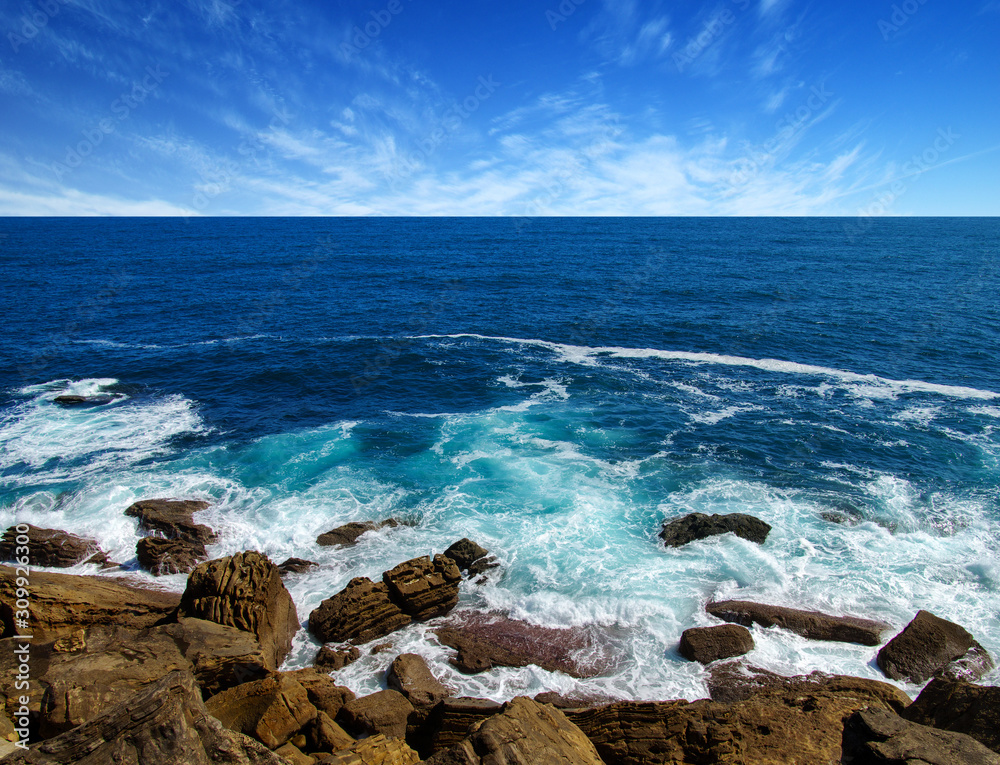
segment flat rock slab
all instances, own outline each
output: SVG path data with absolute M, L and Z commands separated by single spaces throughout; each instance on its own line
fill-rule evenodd
M 388 737 L 402 740 L 406 738 L 408 720 L 414 711 L 413 705 L 401 694 L 394 690 L 389 689 L 349 701 L 343 706 L 334 719 L 348 732 L 358 737 L 382 734 Z
M 126 516 L 138 518 L 140 531 L 147 533 L 154 532 L 168 539 L 181 539 L 207 545 L 217 541 L 217 536 L 211 528 L 205 525 L 196 523 L 193 519 L 193 513 L 209 508 L 210 503 L 202 500 L 150 499 L 135 502 L 124 511 Z
M 398 691 L 416 707 L 429 707 L 452 695 L 451 691 L 439 681 L 434 676 L 424 659 L 417 654 L 407 653 L 396 656 L 387 672 L 386 681 L 388 688 Z
M 764 544 L 771 529 L 770 525 L 750 515 L 737 513 L 731 514 L 714 514 L 710 516 L 702 513 L 694 513 L 665 522 L 659 536 L 667 547 L 679 547 L 694 541 L 731 532 L 744 539 L 759 544 Z
M 922 683 L 935 676 L 957 679 L 976 680 L 992 670 L 994 665 L 990 656 L 968 631 L 955 623 L 942 619 L 927 611 L 921 610 L 907 627 L 880 650 L 877 657 L 877 664 L 890 679 Z
M 731 600 L 706 604 L 706 612 L 720 619 L 747 627 L 754 623 L 766 627 L 777 626 L 809 639 L 854 643 L 871 646 L 880 645 L 883 632 L 893 629 L 888 623 L 851 616 L 834 616 L 817 612 L 743 601 Z
M 854 713 L 845 726 L 843 754 L 845 761 L 862 765 L 880 763 L 889 765 L 1000 765 L 1000 756 L 965 734 L 940 730 L 910 722 L 886 710 L 867 709 Z
M 755 644 L 749 630 L 742 626 L 733 624 L 688 629 L 683 632 L 680 640 L 679 651 L 684 658 L 706 664 L 719 660 L 743 655 L 754 649 Z
M 319 546 L 346 546 L 355 545 L 362 534 L 384 528 L 395 528 L 400 524 L 394 519 L 390 518 L 380 521 L 351 522 L 319 535 L 316 541 Z

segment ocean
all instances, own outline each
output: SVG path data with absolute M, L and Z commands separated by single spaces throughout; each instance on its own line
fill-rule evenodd
M 459 609 L 496 610 L 539 625 L 588 629 L 615 657 L 611 670 L 583 681 L 531 667 L 466 676 L 454 670 L 424 624 L 386 638 L 392 649 L 366 656 L 335 676 L 359 694 L 377 690 L 393 655 L 417 651 L 458 693 L 501 700 L 545 690 L 636 699 L 704 698 L 706 670 L 676 653 L 682 630 L 714 623 L 703 611 L 708 600 L 735 598 L 886 620 L 901 630 L 921 608 L 958 622 L 1000 658 L 1000 219 L 381 219 L 0 219 L 3 326 L 0 351 L 0 524 L 23 522 L 94 537 L 117 562 L 155 586 L 183 590 L 184 575 L 154 578 L 136 569 L 136 522 L 121 513 L 134 500 L 157 497 L 209 499 L 198 519 L 221 532 L 212 558 L 256 548 L 278 562 L 293 555 L 322 566 L 286 580 L 301 618 L 356 576 L 370 576 L 468 536 L 493 552 L 502 564 L 492 580 L 463 586 Z M 755 628 L 751 664 L 787 675 L 820 670 L 884 680 L 874 661 L 876 648 L 805 640 L 781 631 Z M 665 519 L 692 512 L 749 512 L 774 527 L 763 547 L 729 535 L 667 550 L 657 536 Z M 316 536 L 343 523 L 393 517 L 407 524 L 367 535 L 353 549 L 320 548 Z M 51 402 L 58 393 L 110 394 L 104 405 L 67 409 Z M 309 665 L 319 645 L 302 629 L 286 666 Z

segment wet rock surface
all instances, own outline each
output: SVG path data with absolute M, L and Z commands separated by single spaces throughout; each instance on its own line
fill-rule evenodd
M 754 642 L 749 630 L 742 626 L 729 624 L 703 628 L 693 628 L 683 631 L 678 650 L 684 658 L 704 664 L 719 660 L 743 655 L 754 649 Z
M 319 535 L 316 541 L 319 546 L 349 546 L 357 543 L 359 537 L 368 532 L 386 528 L 395 528 L 400 524 L 394 519 L 390 518 L 380 521 L 352 522 L 336 528 Z
M 758 544 L 764 544 L 771 529 L 770 525 L 752 516 L 740 513 L 707 515 L 700 513 L 692 513 L 682 517 L 670 520 L 665 522 L 659 536 L 667 547 L 679 547 L 692 542 L 727 533 L 733 533 L 742 538 Z
M 60 568 L 70 567 L 83 562 L 91 562 L 101 565 L 108 564 L 108 557 L 99 547 L 95 540 L 81 537 L 61 530 L 40 528 L 29 524 L 20 524 L 21 533 L 13 526 L 7 529 L 0 540 L 0 561 L 15 561 L 17 548 L 24 546 L 28 547 L 27 558 L 32 566 L 40 566 Z M 18 537 L 27 537 L 27 545 L 18 544 Z
M 722 620 L 748 627 L 755 624 L 765 627 L 777 626 L 809 639 L 854 643 L 870 646 L 881 644 L 883 634 L 891 630 L 891 625 L 879 621 L 848 616 L 834 616 L 814 611 L 808 611 L 745 601 L 730 600 L 719 602 L 713 602 L 706 605 L 706 612 Z
M 961 626 L 938 617 L 927 611 L 920 611 L 907 627 L 880 650 L 877 656 L 877 664 L 889 678 L 922 684 L 932 677 L 939 676 L 951 679 L 977 680 L 994 668 L 993 661 L 983 647 Z

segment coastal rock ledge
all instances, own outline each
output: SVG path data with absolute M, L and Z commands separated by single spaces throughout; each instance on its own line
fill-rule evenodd
M 808 639 L 852 643 L 869 646 L 881 645 L 883 633 L 893 628 L 889 624 L 879 621 L 848 616 L 835 616 L 813 611 L 808 611 L 745 601 L 730 600 L 706 604 L 706 612 L 724 621 L 748 627 L 755 624 L 765 627 L 778 626 Z

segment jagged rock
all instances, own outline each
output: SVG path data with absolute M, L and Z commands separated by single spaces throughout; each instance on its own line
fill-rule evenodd
M 770 525 L 752 516 L 738 513 L 722 515 L 714 514 L 710 516 L 702 513 L 692 513 L 685 516 L 665 522 L 660 537 L 668 547 L 679 547 L 690 542 L 731 532 L 744 539 L 759 544 L 764 543 L 771 529 Z
M 462 575 L 452 559 L 437 554 L 432 561 L 428 555 L 403 562 L 383 574 L 383 581 L 388 588 L 389 597 L 407 614 L 420 621 L 447 614 L 458 602 L 458 586 Z
M 157 576 L 191 572 L 208 557 L 205 546 L 199 542 L 186 540 L 171 540 L 158 537 L 144 537 L 137 542 L 136 550 L 137 560 L 142 568 Z
M 394 528 L 400 524 L 394 519 L 390 518 L 379 522 L 368 521 L 364 522 L 352 522 L 321 534 L 316 541 L 319 546 L 347 546 L 355 544 L 360 536 L 370 531 L 378 530 L 385 527 Z
M 921 725 L 929 725 L 940 729 L 967 734 L 994 752 L 1000 753 L 1000 687 L 974 685 L 964 681 L 954 681 L 943 679 L 934 679 L 925 687 L 916 700 L 900 715 L 906 719 Z
M 394 690 L 383 690 L 370 695 L 349 701 L 342 708 L 335 719 L 346 731 L 357 736 L 374 735 L 380 733 L 391 738 L 406 739 L 408 718 L 414 711 L 413 705 L 401 694 Z
M 314 665 L 318 668 L 329 671 L 334 671 L 342 669 L 360 658 L 361 654 L 357 647 L 349 645 L 334 646 L 324 645 L 319 650 L 314 660 Z
M 227 728 L 251 736 L 272 750 L 285 743 L 302 728 L 317 717 L 317 709 L 309 701 L 307 691 L 286 673 L 279 673 L 262 679 L 236 686 L 211 697 L 206 703 L 207 710 Z
M 940 618 L 929 612 L 921 610 L 907 627 L 880 650 L 877 656 L 877 664 L 887 676 L 895 680 L 904 680 L 914 683 L 922 683 L 934 676 L 940 676 L 954 679 L 977 680 L 993 668 L 993 661 L 989 655 L 963 627 Z
M 97 406 L 110 403 L 115 400 L 114 396 L 107 394 L 101 394 L 88 396 L 72 394 L 62 394 L 53 398 L 53 402 L 64 407 Z
M 866 709 L 853 714 L 845 726 L 843 738 L 843 761 L 862 765 L 1000 765 L 1000 756 L 965 734 L 940 730 L 910 722 L 886 710 Z
M 3 762 L 13 765 L 106 765 L 113 762 L 128 765 L 217 765 L 222 762 L 232 765 L 286 765 L 282 760 L 264 747 L 242 735 L 225 730 L 206 710 L 194 678 L 189 673 L 173 672 L 160 680 L 125 698 L 88 722 L 58 736 L 33 745 L 29 751 L 16 753 Z
M 63 568 L 72 566 L 82 562 L 107 563 L 107 556 L 100 549 L 95 540 L 81 537 L 61 530 L 40 528 L 29 524 L 24 524 L 20 526 L 27 531 L 21 535 L 15 526 L 9 527 L 0 539 L 0 560 L 15 561 L 18 536 L 27 537 L 28 557 L 30 565 Z
M 323 711 L 331 718 L 335 718 L 345 704 L 355 699 L 354 693 L 346 687 L 340 686 L 328 675 L 311 668 L 304 668 L 284 674 L 296 681 L 306 689 L 310 702 L 319 710 Z
M 336 752 L 351 747 L 356 741 L 348 734 L 323 710 L 319 710 L 316 718 L 303 729 L 307 740 L 307 751 L 314 752 Z
M 436 679 L 422 657 L 416 654 L 408 653 L 397 656 L 393 661 L 387 673 L 386 681 L 388 688 L 398 691 L 415 706 L 432 706 L 441 700 L 452 695 L 451 691 Z
M 320 765 L 419 765 L 421 758 L 404 741 L 387 737 L 383 735 L 376 735 L 357 742 L 349 749 L 334 753 L 332 756 L 321 761 Z
M 683 632 L 680 640 L 679 651 L 684 658 L 704 664 L 708 664 L 717 660 L 743 655 L 754 649 L 754 641 L 748 629 L 738 625 L 727 624 L 711 627 L 687 629 Z
M 310 615 L 308 625 L 309 631 L 322 642 L 342 642 L 363 643 L 386 635 L 411 623 L 412 619 L 390 600 L 388 586 L 383 583 L 374 583 L 366 577 L 356 577 L 341 592 L 323 601 Z
M 319 564 L 308 560 L 294 557 L 290 557 L 282 563 L 278 565 L 278 569 L 282 576 L 289 574 L 299 574 L 304 573 L 313 568 L 318 567 Z
M 468 538 L 464 538 L 452 544 L 443 554 L 452 559 L 458 567 L 462 571 L 469 577 L 478 576 L 499 565 L 495 558 L 489 554 L 487 550 Z
M 731 600 L 706 604 L 706 611 L 717 618 L 746 627 L 756 624 L 765 627 L 777 626 L 809 639 L 854 643 L 870 646 L 880 645 L 883 632 L 891 629 L 891 625 L 879 621 L 847 616 L 833 616 L 814 611 L 808 611 L 744 601 Z
M 899 712 L 909 701 L 901 690 L 884 683 L 848 677 L 787 678 L 781 686 L 765 688 L 737 705 L 710 701 L 622 702 L 587 710 L 566 710 L 567 717 L 589 737 L 606 763 L 617 765 L 686 764 L 719 762 L 750 763 L 757 765 L 839 762 L 844 721 L 852 714 L 865 706 Z
M 255 634 L 268 661 L 268 669 L 276 670 L 290 651 L 292 640 L 299 627 L 296 609 L 291 597 L 281 580 L 277 567 L 265 556 L 257 552 L 249 551 L 200 564 L 190 575 L 179 608 L 178 615 L 199 618 L 235 627 Z
M 145 533 L 154 532 L 168 539 L 196 542 L 206 545 L 217 542 L 217 536 L 211 528 L 205 525 L 196 523 L 193 519 L 193 513 L 209 508 L 210 503 L 200 500 L 150 499 L 134 503 L 124 511 L 126 516 L 137 518 L 139 530 Z
M 119 625 L 137 628 L 146 627 L 167 619 L 176 609 L 180 599 L 178 594 L 126 585 L 119 580 L 107 577 L 77 576 L 37 571 L 31 571 L 30 621 L 35 638 L 39 642 L 50 640 L 65 632 L 92 625 Z M 13 606 L 16 600 L 17 576 L 15 568 L 0 565 L 0 617 L 3 623 L 4 635 L 16 634 L 13 621 Z
M 425 762 L 429 765 L 521 765 L 525 763 L 571 763 L 575 765 L 605 765 L 594 746 L 577 726 L 571 723 L 563 713 L 553 707 L 540 704 L 525 697 L 519 697 L 506 704 L 501 713 L 476 724 L 465 740 L 450 749 L 437 753 Z
M 152 628 L 151 632 L 161 632 L 171 637 L 191 664 L 191 670 L 203 691 L 203 695 L 207 697 L 234 686 L 263 678 L 268 672 L 269 659 L 262 650 L 255 635 L 240 629 L 206 620 L 182 617 L 175 623 Z
M 424 758 L 453 746 L 462 741 L 473 724 L 497 714 L 501 711 L 501 705 L 491 700 L 475 698 L 461 697 L 457 698 L 446 698 L 433 707 L 413 735 L 411 742 Z

